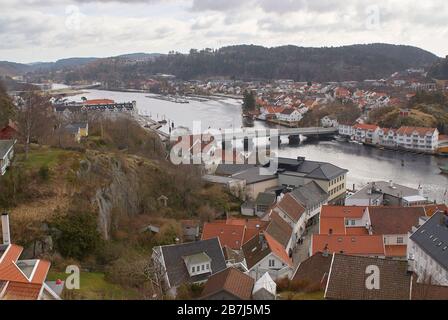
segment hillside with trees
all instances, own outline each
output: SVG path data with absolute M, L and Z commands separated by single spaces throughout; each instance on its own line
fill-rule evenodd
M 448 55 L 445 59 L 441 59 L 435 63 L 433 65 L 430 70 L 428 74 L 431 78 L 433 78 L 441 80 L 448 80 Z
M 442 92 L 430 92 L 420 91 L 410 100 L 407 106 L 411 112 L 407 117 L 400 116 L 400 107 L 387 107 L 378 109 L 369 113 L 369 123 L 377 124 L 382 127 L 397 128 L 404 126 L 433 127 L 437 127 L 441 133 L 448 134 L 448 99 Z
M 183 80 L 212 78 L 216 77 L 247 80 L 290 79 L 297 81 L 331 81 L 360 80 L 386 77 L 395 72 L 412 67 L 430 66 L 437 60 L 437 56 L 429 52 L 415 47 L 384 44 L 369 44 L 338 47 L 311 48 L 294 46 L 285 46 L 269 48 L 252 45 L 229 46 L 216 50 L 210 48 L 201 50 L 191 49 L 188 55 L 174 52 L 167 55 L 157 55 L 148 60 L 135 63 L 127 63 L 125 59 L 117 57 L 96 60 L 83 67 L 74 68 L 64 72 L 53 74 L 55 81 L 64 81 L 68 83 L 83 80 L 105 82 L 110 87 L 114 87 L 116 83 L 148 78 L 157 74 L 172 74 Z

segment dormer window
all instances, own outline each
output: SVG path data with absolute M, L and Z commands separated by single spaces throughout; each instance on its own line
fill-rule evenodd
M 183 257 L 184 262 L 191 277 L 193 276 L 200 275 L 205 273 L 209 273 L 211 269 L 211 259 L 205 252 L 201 252 L 199 253 Z

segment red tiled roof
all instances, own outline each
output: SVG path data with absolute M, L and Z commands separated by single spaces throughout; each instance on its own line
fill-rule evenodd
M 232 249 L 240 249 L 243 244 L 244 235 L 245 229 L 245 225 L 231 225 L 220 223 L 205 223 L 204 226 L 201 240 L 206 240 L 218 237 L 222 246 L 226 246 Z
M 91 100 L 87 100 L 83 102 L 83 104 L 88 105 L 95 105 L 108 104 L 112 104 L 116 102 L 114 100 L 106 99 L 93 99 Z
M 228 268 L 211 276 L 210 276 L 203 290 L 202 295 L 202 299 L 206 299 L 211 296 L 222 291 L 226 291 L 237 298 L 244 300 L 248 300 L 251 299 L 255 280 L 249 276 L 238 270 L 234 268 Z
M 267 233 L 264 233 L 265 238 L 272 253 L 275 255 L 285 263 L 291 266 L 293 265 L 292 261 L 289 257 L 284 247 L 277 241 L 271 236 Z
M 38 300 L 40 292 L 42 288 L 42 284 L 18 283 L 20 282 L 9 282 L 6 288 L 5 294 L 1 299 L 10 300 Z
M 365 206 L 337 206 L 325 205 L 323 206 L 322 207 L 320 217 L 339 218 L 361 218 L 363 215 L 366 208 Z
M 436 128 L 412 127 L 402 126 L 404 127 L 400 127 L 396 132 L 400 135 L 411 135 L 415 132 L 417 132 L 419 136 L 425 136 L 428 134 L 434 134 Z
M 323 252 L 326 248 L 331 253 L 340 253 L 358 255 L 366 255 L 385 256 L 385 250 L 382 236 L 368 235 L 320 235 L 314 234 L 312 237 L 312 254 L 316 254 L 318 252 Z
M 406 257 L 407 255 L 407 245 L 386 245 L 385 247 L 385 251 L 386 257 Z
M 1 266 L 5 263 L 11 263 L 11 261 L 15 263 L 19 258 L 23 250 L 23 247 L 12 244 L 11 244 L 8 248 L 7 250 L 0 259 L 0 266 Z
M 297 222 L 305 211 L 305 208 L 293 198 L 290 194 L 286 194 L 276 205 L 276 207 L 278 207 L 290 217 L 293 221 Z
M 368 130 L 373 131 L 374 131 L 379 128 L 377 125 L 363 124 L 359 123 L 354 126 L 355 129 L 370 131 Z

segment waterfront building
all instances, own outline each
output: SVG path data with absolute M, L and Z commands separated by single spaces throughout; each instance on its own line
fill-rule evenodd
M 413 127 L 409 127 L 403 126 L 396 131 L 396 142 L 397 146 L 406 149 L 431 153 L 435 152 L 438 146 L 438 141 L 439 131 L 435 128 Z
M 311 161 L 307 160 L 303 157 L 298 157 L 297 159 L 283 158 L 278 158 L 278 184 L 287 187 L 299 187 L 313 181 L 317 183 L 321 189 L 328 194 L 328 202 L 331 203 L 343 202 L 346 194 L 346 177 L 348 170 L 341 168 L 329 163 L 323 162 Z
M 410 206 L 423 205 L 428 204 L 427 198 L 423 197 L 422 188 L 416 189 L 393 183 L 393 181 L 386 182 L 384 181 L 374 181 L 376 182 L 369 183 L 358 191 L 352 195 L 347 197 L 345 201 L 345 205 L 350 206 Z

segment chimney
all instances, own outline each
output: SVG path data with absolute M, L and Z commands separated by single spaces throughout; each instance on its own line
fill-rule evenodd
M 3 243 L 4 245 L 8 245 L 11 244 L 10 234 L 9 217 L 8 212 L 7 214 L 6 212 L 1 215 L 2 233 Z

